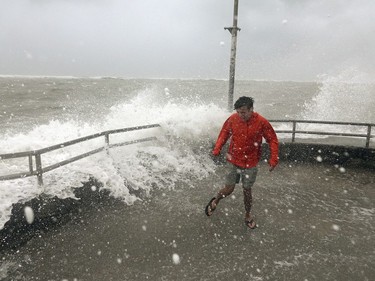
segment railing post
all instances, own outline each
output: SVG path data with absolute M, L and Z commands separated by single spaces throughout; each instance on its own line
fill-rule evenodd
M 29 160 L 29 170 L 32 175 L 33 172 L 33 164 L 32 155 L 31 154 L 28 156 Z
M 371 125 L 368 125 L 367 135 L 366 140 L 366 148 L 369 148 L 370 141 L 371 135 Z
M 43 185 L 43 172 L 42 168 L 41 155 L 38 153 L 39 154 L 35 154 L 36 167 L 37 175 L 38 185 L 41 186 Z
M 293 121 L 293 125 L 292 136 L 292 143 L 296 142 L 295 141 L 296 127 L 296 121 Z
M 109 133 L 106 132 L 105 135 L 105 140 L 106 152 L 109 156 Z

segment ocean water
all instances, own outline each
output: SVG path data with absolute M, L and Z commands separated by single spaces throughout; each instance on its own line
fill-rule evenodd
M 106 130 L 158 123 L 162 127 L 124 134 L 112 137 L 110 143 L 157 135 L 157 140 L 111 149 L 108 154 L 100 153 L 43 174 L 44 186 L 39 188 L 35 177 L 0 182 L 0 228 L 9 220 L 12 204 L 27 201 L 41 194 L 63 198 L 74 197 L 72 187 L 79 186 L 90 177 L 95 177 L 103 183 L 103 188 L 108 189 L 113 196 L 131 204 L 140 199 L 131 191 L 140 190 L 148 192 L 156 188 L 173 189 L 178 182 L 183 183 L 187 188 L 214 173 L 216 168 L 209 155 L 212 146 L 223 123 L 229 114 L 226 109 L 228 82 L 221 80 L 138 79 L 104 78 L 0 77 L 0 154 L 34 150 Z M 255 110 L 269 119 L 297 119 L 375 123 L 375 85 L 360 75 L 344 74 L 338 77 L 324 77 L 318 82 L 236 81 L 234 98 L 244 95 L 255 97 Z M 50 165 L 104 145 L 104 139 L 97 139 L 85 143 L 68 147 L 42 155 L 43 166 Z M 0 160 L 0 175 L 28 171 L 28 160 L 20 158 L 12 160 Z

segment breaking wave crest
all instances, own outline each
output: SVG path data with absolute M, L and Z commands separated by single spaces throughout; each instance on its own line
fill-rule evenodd
M 109 149 L 109 154 L 104 152 L 88 157 L 46 173 L 43 175 L 44 187 L 38 187 L 35 177 L 0 182 L 0 227 L 2 227 L 10 217 L 12 204 L 27 201 L 43 193 L 51 197 L 56 196 L 60 198 L 75 197 L 73 191 L 74 187 L 80 186 L 91 177 L 95 178 L 103 184 L 103 188 L 109 190 L 112 196 L 119 198 L 128 204 L 140 199 L 133 190 L 143 191 L 149 193 L 154 189 L 165 188 L 173 189 L 177 182 L 184 182 L 188 186 L 193 186 L 194 182 L 209 175 L 215 168 L 209 157 L 210 147 L 228 113 L 223 109 L 213 104 L 204 104 L 197 98 L 176 98 L 166 89 L 164 93 L 159 93 L 152 89 L 147 89 L 141 92 L 128 102 L 118 104 L 112 107 L 109 114 L 98 123 L 86 123 L 73 120 L 51 120 L 48 124 L 38 126 L 27 132 L 3 136 L 0 141 L 1 153 L 7 153 L 39 149 L 88 135 L 106 130 L 158 123 L 162 127 L 120 134 L 110 138 L 112 143 L 136 139 L 151 136 L 156 136 L 158 140 Z M 105 145 L 104 139 L 97 139 L 67 147 L 42 155 L 43 167 L 61 161 Z M 0 175 L 28 171 L 27 158 L 0 161 Z

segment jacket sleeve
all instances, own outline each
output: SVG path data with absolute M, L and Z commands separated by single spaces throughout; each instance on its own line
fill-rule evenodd
M 212 152 L 212 154 L 216 156 L 219 155 L 222 148 L 227 141 L 231 135 L 231 125 L 230 118 L 228 118 L 223 125 L 223 126 L 220 132 L 214 148 Z
M 279 144 L 277 136 L 271 124 L 266 120 L 265 123 L 264 131 L 263 132 L 263 136 L 268 144 L 269 144 L 270 153 L 269 166 L 274 167 L 278 164 L 279 160 Z

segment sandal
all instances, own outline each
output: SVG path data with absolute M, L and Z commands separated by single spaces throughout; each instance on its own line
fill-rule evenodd
M 207 205 L 205 209 L 205 213 L 207 216 L 211 216 L 213 213 L 213 212 L 216 208 L 217 207 L 213 208 L 212 206 L 212 202 L 217 198 L 215 197 L 213 197 Z
M 249 219 L 245 219 L 245 223 L 247 227 L 251 229 L 255 229 L 257 227 L 256 223 L 253 218 Z

